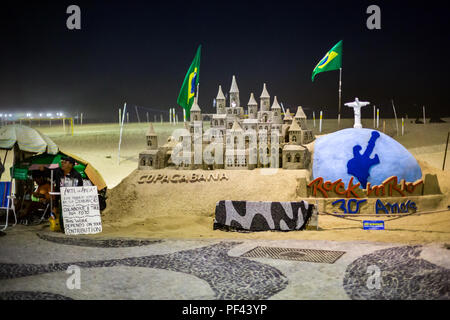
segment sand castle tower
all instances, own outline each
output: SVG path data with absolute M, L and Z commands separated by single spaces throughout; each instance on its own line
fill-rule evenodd
M 251 93 L 249 101 L 247 105 L 248 107 L 248 118 L 251 119 L 256 119 L 257 117 L 258 105 L 254 97 L 254 95 L 255 94 Z
M 307 129 L 306 122 L 306 115 L 303 110 L 301 106 L 298 106 L 297 112 L 294 118 L 294 119 L 302 129 Z
M 201 109 L 200 108 L 197 101 L 197 97 L 195 97 L 194 100 L 193 104 L 190 111 L 190 118 L 192 124 L 195 121 L 202 121 Z
M 283 123 L 281 117 L 281 108 L 277 100 L 277 98 L 275 95 L 274 100 L 271 109 L 272 113 L 273 111 L 272 119 L 272 123 L 280 125 L 279 128 L 281 128 L 281 124 Z
M 158 143 L 157 136 L 154 130 L 152 123 L 150 123 L 149 128 L 146 134 L 147 148 L 149 150 L 154 150 L 158 149 Z
M 264 83 L 263 86 L 263 90 L 260 97 L 260 101 L 261 111 L 269 111 L 270 103 L 270 96 L 268 92 L 266 87 L 266 83 Z
M 230 90 L 230 106 L 233 107 L 240 108 L 239 90 L 237 84 L 236 80 L 235 75 L 233 75 L 232 80 L 232 82 Z
M 296 115 L 295 115 L 293 123 L 297 123 L 300 127 L 301 129 L 301 139 L 300 143 L 302 144 L 306 144 L 311 142 L 314 140 L 314 136 L 312 130 L 309 130 L 306 123 L 306 115 L 303 110 L 301 106 L 299 106 Z
M 219 84 L 219 88 L 218 93 L 216 99 L 216 109 L 217 109 L 216 113 L 219 114 L 226 114 L 226 99 L 223 93 L 221 86 Z
M 297 145 L 302 144 L 301 137 L 301 133 L 302 129 L 301 128 L 296 121 L 293 121 L 289 129 L 289 144 L 293 144 Z
M 290 124 L 288 125 L 292 124 L 292 121 L 293 119 L 291 114 L 289 108 L 287 108 L 284 116 L 283 121 L 286 124 Z

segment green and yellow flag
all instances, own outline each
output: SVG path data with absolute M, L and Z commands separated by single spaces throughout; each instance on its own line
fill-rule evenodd
M 314 78 L 316 74 L 327 71 L 337 70 L 341 68 L 342 66 L 342 57 L 343 45 L 343 41 L 341 40 L 321 59 L 314 69 L 312 75 L 312 81 L 314 81 Z
M 186 75 L 181 88 L 179 94 L 177 101 L 178 105 L 185 109 L 186 114 L 186 118 L 189 119 L 190 115 L 190 110 L 194 100 L 194 97 L 196 93 L 197 87 L 199 81 L 200 63 L 201 49 L 201 45 L 199 45 L 196 55 Z

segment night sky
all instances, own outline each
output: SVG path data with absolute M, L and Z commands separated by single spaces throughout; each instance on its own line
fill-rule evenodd
M 61 1 L 11 2 L 1 6 L 0 111 L 16 112 L 63 111 L 70 113 L 84 112 L 86 118 L 116 122 L 119 107 L 125 102 L 132 108 L 131 120 L 135 120 L 134 105 L 140 106 L 141 117 L 145 117 L 145 111 L 165 110 L 175 106 L 181 115 L 181 108 L 176 105 L 177 96 L 187 70 L 194 57 L 198 45 L 202 44 L 199 103 L 204 113 L 215 112 L 212 105 L 219 83 L 225 92 L 229 91 L 232 74 L 236 75 L 242 104 L 246 107 L 251 91 L 259 101 L 264 81 L 270 94 L 292 110 L 299 105 L 303 106 L 307 115 L 323 110 L 325 118 L 337 116 L 339 71 L 320 73 L 311 83 L 311 73 L 318 61 L 340 40 L 344 41 L 343 64 L 343 103 L 351 101 L 356 97 L 374 104 L 381 109 L 382 116 L 393 117 L 391 102 L 393 97 L 398 116 L 417 117 L 425 104 L 428 115 L 450 116 L 448 80 L 449 74 L 448 49 L 450 12 L 437 3 L 420 1 L 243 1 L 239 2 L 227 1 Z M 381 30 L 370 30 L 366 28 L 367 6 L 377 4 L 381 9 Z M 75 3 L 81 7 L 81 30 L 68 30 L 66 7 Z M 354 111 L 343 106 L 343 117 L 352 117 Z M 370 117 L 373 111 L 371 107 L 362 110 L 362 117 Z

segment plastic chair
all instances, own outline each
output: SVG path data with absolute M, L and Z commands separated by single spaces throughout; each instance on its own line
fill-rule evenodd
M 0 225 L 0 227 L 4 227 L 0 230 L 1 231 L 5 230 L 8 226 L 9 215 L 9 211 L 12 210 L 15 220 L 14 227 L 17 223 L 17 217 L 16 215 L 14 201 L 15 197 L 14 195 L 12 181 L 8 181 L 6 182 L 2 181 L 1 183 L 0 181 L 0 209 L 2 209 L 6 210 L 6 220 L 4 225 Z

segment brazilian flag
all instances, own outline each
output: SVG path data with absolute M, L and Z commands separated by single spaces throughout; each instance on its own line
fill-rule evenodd
M 194 59 L 186 75 L 181 88 L 179 94 L 177 101 L 178 105 L 185 109 L 186 114 L 186 118 L 189 119 L 190 115 L 190 110 L 193 103 L 195 94 L 196 94 L 197 86 L 199 81 L 200 63 L 201 49 L 201 45 L 199 45 Z
M 312 75 L 312 81 L 314 81 L 314 79 L 315 75 L 321 72 L 336 70 L 340 69 L 342 66 L 342 57 L 343 45 L 343 41 L 341 40 L 328 52 L 326 54 L 319 62 L 314 69 Z

